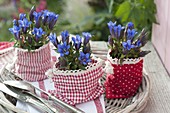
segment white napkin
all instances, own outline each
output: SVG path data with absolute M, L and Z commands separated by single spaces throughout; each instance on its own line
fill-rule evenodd
M 86 102 L 81 104 L 77 104 L 76 107 L 80 109 L 86 113 L 105 113 L 105 110 L 104 99 L 103 95 L 98 98 L 98 99 Z M 45 79 L 47 80 L 36 82 L 29 82 L 32 84 L 37 87 L 39 87 L 47 91 L 49 90 L 53 90 L 55 89 L 54 84 L 50 79 Z M 19 108 L 20 108 L 30 113 L 42 113 L 42 111 L 40 111 L 34 107 L 28 104 L 24 103 L 20 101 L 18 101 L 16 106 Z M 41 95 L 42 94 L 38 91 L 36 91 L 37 95 Z

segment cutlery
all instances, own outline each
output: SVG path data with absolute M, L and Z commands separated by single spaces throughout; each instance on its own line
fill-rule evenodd
M 37 100 L 30 97 L 29 96 L 22 93 L 18 93 L 20 92 L 11 88 L 9 89 L 5 84 L 1 83 L 0 84 L 0 91 L 1 91 L 17 99 L 26 103 L 32 104 L 32 105 L 36 106 L 36 108 L 40 109 L 38 110 L 46 111 L 48 113 L 54 113 L 50 110 L 52 109 L 50 109 L 46 106 Z
M 14 113 L 9 111 L 13 111 L 16 112 L 19 113 L 17 112 L 22 113 L 29 113 L 18 108 L 15 107 L 17 106 L 14 106 L 8 99 L 7 100 L 5 96 L 1 91 L 0 93 L 0 104 L 6 108 L 7 108 L 7 109 L 9 113 Z M 1 110 L 2 110 L 2 109 L 1 108 Z
M 11 81 L 4 81 L 3 83 L 7 85 L 8 85 L 21 89 L 29 91 L 33 93 L 35 93 L 35 89 L 40 91 L 41 92 L 42 92 L 48 96 L 49 100 L 51 100 L 61 105 L 62 106 L 63 106 L 68 109 L 69 109 L 70 112 L 75 113 L 84 113 L 84 112 L 77 108 L 75 108 L 75 107 L 68 104 L 58 99 L 54 96 L 47 92 L 35 86 L 34 86 L 31 84 L 25 81 L 13 81 L 9 80 Z

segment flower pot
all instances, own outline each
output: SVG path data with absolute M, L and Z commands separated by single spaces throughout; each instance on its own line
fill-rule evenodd
M 29 81 L 38 81 L 46 79 L 48 77 L 45 74 L 46 71 L 50 68 L 51 68 L 51 58 L 50 47 L 50 43 L 47 44 L 33 51 L 29 51 L 24 49 L 18 48 L 15 49 L 16 55 L 16 59 L 14 63 L 14 72 L 18 74 L 22 79 Z
M 143 68 L 143 58 L 129 59 L 124 59 L 124 61 L 122 65 L 118 64 L 118 59 L 112 59 L 110 55 L 108 53 L 107 58 L 105 70 L 107 74 L 107 78 L 104 84 L 106 91 L 106 98 L 112 99 L 113 98 L 127 98 L 133 96 L 137 91 L 142 81 L 142 76 L 143 76 L 142 72 Z
M 104 91 L 102 86 L 100 85 L 99 80 L 102 77 L 103 73 L 102 62 L 104 62 L 100 59 L 94 59 L 94 62 L 87 66 L 86 69 L 87 70 L 68 70 L 64 71 L 60 70 L 54 66 L 53 70 L 50 71 L 52 71 L 52 75 L 51 77 L 54 83 L 56 90 L 49 91 L 60 99 L 70 104 L 74 105 L 80 103 L 86 102 L 87 101 L 92 100 L 100 96 Z M 48 75 L 50 75 L 49 72 Z

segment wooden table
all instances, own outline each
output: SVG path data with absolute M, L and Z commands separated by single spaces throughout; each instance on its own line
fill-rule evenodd
M 148 42 L 144 48 L 142 49 L 147 50 L 151 50 L 151 54 L 150 52 L 146 57 L 145 55 L 144 62 L 144 67 L 146 70 L 151 79 L 151 91 L 149 97 L 149 99 L 147 105 L 142 112 L 143 113 L 170 113 L 170 78 L 158 55 L 153 46 L 151 42 Z M 107 46 L 106 42 L 100 41 L 96 41 L 91 43 L 92 49 L 94 53 L 95 54 L 104 59 L 106 59 L 106 53 L 108 49 Z

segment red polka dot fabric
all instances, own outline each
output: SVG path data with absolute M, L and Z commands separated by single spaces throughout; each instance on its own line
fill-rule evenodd
M 114 70 L 114 74 L 107 74 L 107 78 L 104 85 L 105 85 L 106 93 L 106 98 L 110 99 L 117 98 L 128 98 L 134 95 L 136 92 L 142 81 L 142 75 L 143 63 L 143 59 L 140 60 L 140 61 L 135 64 L 126 64 L 120 65 L 116 64 L 112 64 Z

